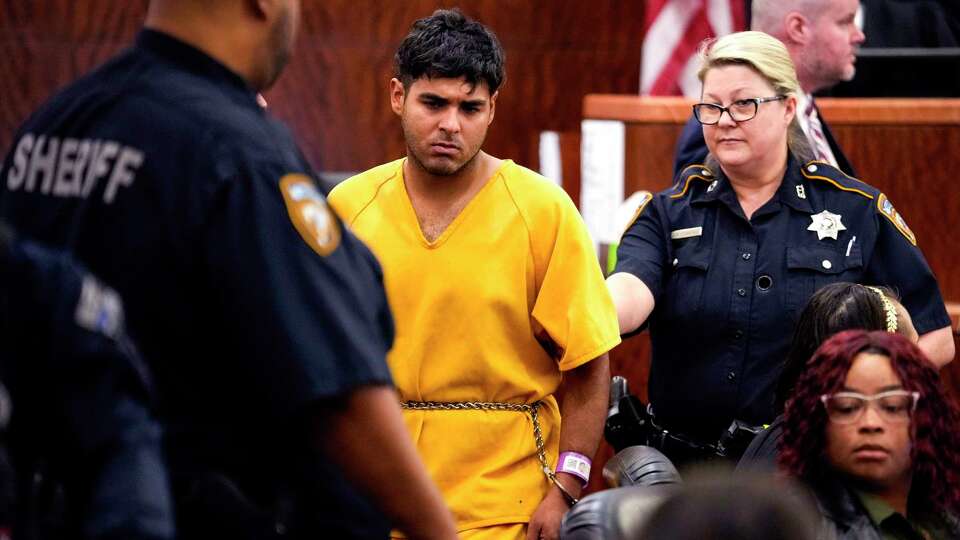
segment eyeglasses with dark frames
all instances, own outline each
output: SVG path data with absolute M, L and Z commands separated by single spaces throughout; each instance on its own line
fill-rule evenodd
M 833 394 L 824 394 L 820 398 L 825 407 L 829 420 L 838 424 L 851 424 L 861 419 L 868 406 L 872 406 L 878 413 L 881 419 L 891 423 L 903 423 L 908 421 L 915 409 L 920 396 L 920 392 L 901 390 L 892 390 L 869 396 L 855 392 L 840 392 Z
M 698 103 L 693 105 L 693 112 L 698 121 L 703 125 L 714 125 L 719 122 L 724 112 L 727 112 L 731 119 L 735 122 L 743 122 L 753 119 L 756 115 L 761 103 L 783 100 L 788 96 L 784 95 L 776 95 L 778 96 L 766 97 L 748 98 L 737 100 L 732 103 L 727 107 L 710 103 Z

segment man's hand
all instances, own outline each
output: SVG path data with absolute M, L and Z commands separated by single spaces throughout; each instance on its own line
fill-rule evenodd
M 561 389 L 563 396 L 560 407 L 562 421 L 559 447 L 561 451 L 573 451 L 588 456 L 595 455 L 601 435 L 606 412 L 610 378 L 608 354 L 604 353 L 591 361 L 564 373 Z M 569 504 L 557 485 L 551 485 L 550 490 L 531 517 L 527 531 L 526 540 L 558 539 L 561 519 L 569 508 Z M 579 498 L 583 486 L 580 479 L 564 472 L 557 472 L 557 479 L 572 496 Z
M 558 540 L 561 520 L 570 507 L 566 499 L 557 486 L 552 485 L 547 495 L 537 508 L 530 520 L 527 530 L 526 540 Z M 571 494 L 578 497 L 581 490 L 580 481 L 560 472 L 558 479 Z

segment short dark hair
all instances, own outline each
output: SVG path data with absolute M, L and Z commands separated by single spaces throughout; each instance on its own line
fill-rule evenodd
M 501 86 L 505 78 L 505 57 L 503 49 L 493 32 L 480 23 L 470 19 L 457 10 L 436 10 L 431 16 L 417 20 L 401 44 L 395 56 L 396 75 L 407 90 L 415 80 L 425 76 L 429 78 L 456 78 L 465 77 L 467 82 L 474 85 L 483 80 L 492 95 Z

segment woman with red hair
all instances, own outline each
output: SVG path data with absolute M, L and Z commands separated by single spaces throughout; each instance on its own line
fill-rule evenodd
M 807 482 L 815 493 L 824 520 L 821 538 L 960 538 L 960 412 L 943 391 L 936 368 L 916 346 L 900 335 L 877 331 L 852 330 L 839 333 L 823 343 L 808 362 L 786 407 L 779 463 L 786 472 Z

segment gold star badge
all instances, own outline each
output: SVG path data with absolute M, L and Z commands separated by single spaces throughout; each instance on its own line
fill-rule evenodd
M 825 210 L 820 213 L 811 216 L 812 222 L 807 230 L 816 232 L 818 236 L 818 241 L 828 237 L 837 240 L 839 231 L 846 230 L 846 228 L 842 223 L 840 215 Z

